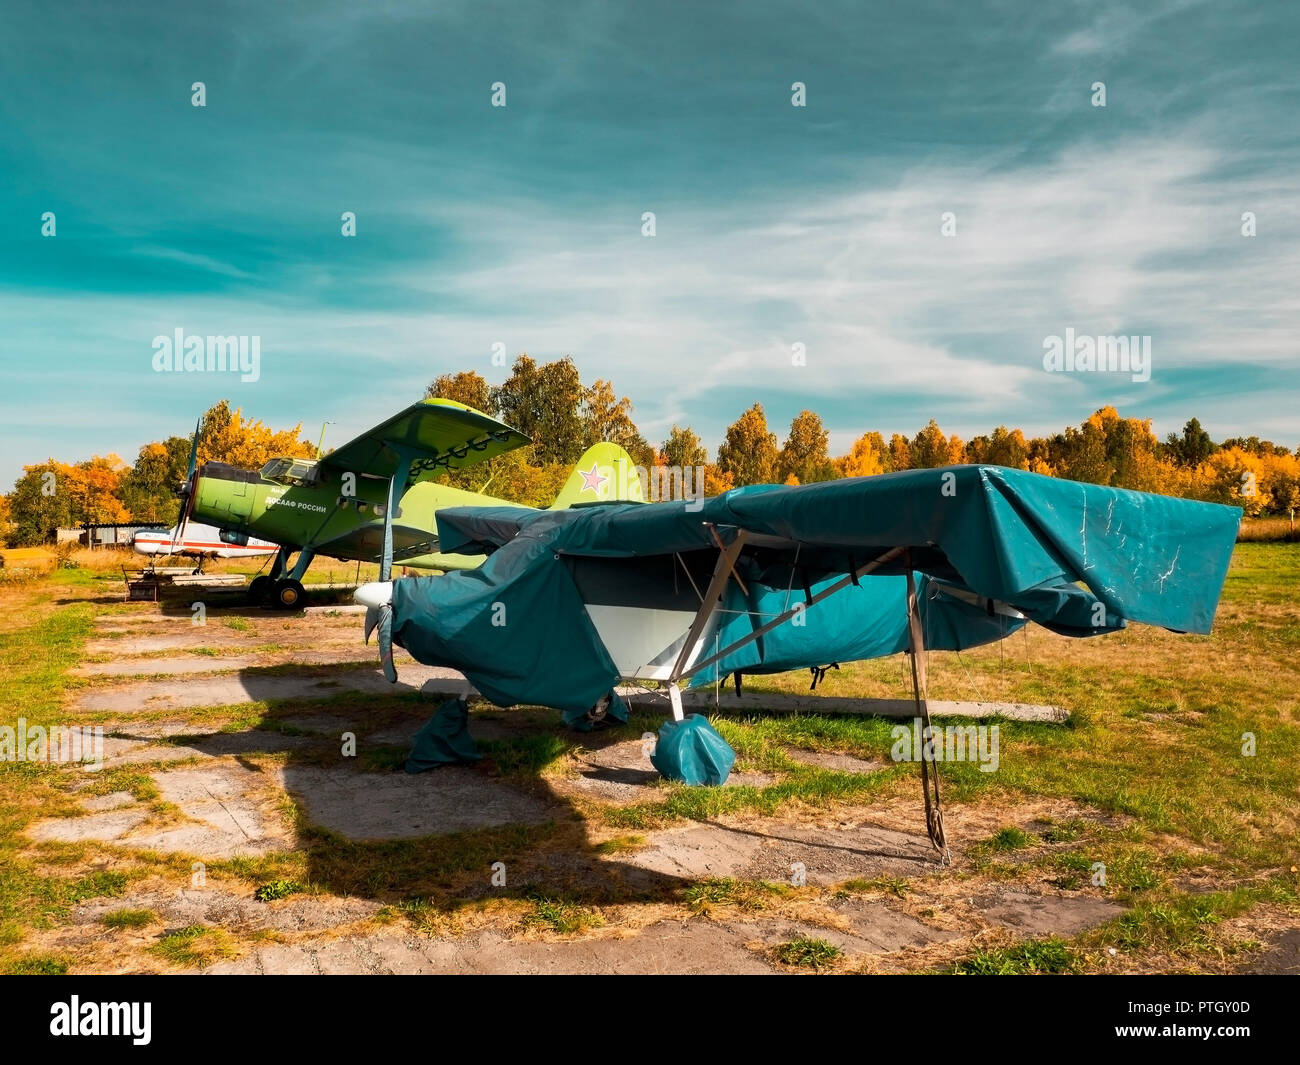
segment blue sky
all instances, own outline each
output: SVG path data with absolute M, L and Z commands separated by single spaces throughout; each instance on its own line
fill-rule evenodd
M 491 345 L 545 359 L 571 353 L 587 380 L 610 377 L 653 442 L 675 421 L 693 425 L 711 446 L 746 405 L 760 399 L 779 433 L 804 406 L 820 412 L 841 452 L 864 430 L 913 433 L 932 416 L 965 438 L 1001 423 L 1050 433 L 1109 402 L 1167 433 L 1195 414 L 1216 437 L 1253 433 L 1300 445 L 1300 89 L 1294 56 L 1300 13 L 1285 3 L 582 3 L 148 4 L 8 3 L 0 16 L 0 359 L 0 486 L 10 486 L 24 463 L 115 451 L 130 462 L 143 442 L 188 431 L 198 413 L 223 396 L 276 427 L 297 422 L 336 445 L 418 396 L 435 374 L 472 368 L 499 382 Z M 182 328 L 189 334 L 260 335 L 262 376 L 254 383 L 152 370 L 152 338 Z M 1150 334 L 1152 376 L 1045 373 L 1042 341 L 1071 327 L 1079 334 Z M 341 212 L 357 213 L 357 237 L 340 236 Z M 1241 236 L 1241 212 L 1256 213 L 1258 236 Z M 491 108 L 491 84 L 505 82 L 507 107 Z M 807 107 L 790 106 L 794 81 L 807 84 Z M 191 107 L 192 82 L 205 82 L 207 107 Z M 1093 82 L 1106 82 L 1106 108 L 1091 106 Z M 45 211 L 56 213 L 57 236 L 40 236 Z M 956 214 L 956 236 L 940 235 L 942 213 Z M 644 211 L 656 213 L 657 235 L 641 236 Z M 807 365 L 791 365 L 792 344 L 806 345 Z

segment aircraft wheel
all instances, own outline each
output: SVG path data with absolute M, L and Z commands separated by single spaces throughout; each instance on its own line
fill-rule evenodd
M 254 578 L 249 584 L 247 592 L 249 602 L 254 604 L 261 603 L 269 596 L 273 582 L 269 576 L 261 575 Z
M 608 710 L 612 702 L 612 695 L 607 693 L 588 711 L 586 716 L 590 724 L 592 730 L 604 729 L 615 722 L 608 717 Z
M 298 581 L 291 578 L 287 578 L 276 582 L 271 597 L 272 605 L 278 608 L 291 610 L 300 608 L 305 597 L 305 593 L 302 584 Z

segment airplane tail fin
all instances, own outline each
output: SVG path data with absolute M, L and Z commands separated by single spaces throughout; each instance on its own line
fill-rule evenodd
M 565 484 L 549 509 L 565 509 L 577 504 L 623 500 L 637 502 L 644 502 L 643 488 L 631 458 L 621 446 L 609 442 L 600 442 L 588 449 L 578 461 Z

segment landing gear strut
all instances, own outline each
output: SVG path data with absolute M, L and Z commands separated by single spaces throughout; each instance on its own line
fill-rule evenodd
M 306 598 L 301 579 L 314 557 L 314 552 L 309 549 L 301 549 L 292 570 L 288 568 L 287 562 L 290 551 L 288 547 L 281 547 L 274 558 L 270 572 L 254 578 L 248 588 L 249 602 L 260 603 L 275 609 L 293 610 L 301 608 Z

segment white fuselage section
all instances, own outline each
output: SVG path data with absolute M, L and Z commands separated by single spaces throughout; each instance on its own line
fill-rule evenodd
M 619 605 L 599 605 L 588 603 L 585 609 L 621 676 L 627 679 L 648 680 L 668 680 L 695 617 L 695 612 Z M 687 658 L 685 668 L 714 653 L 717 614 L 709 620 Z
M 175 554 L 204 557 L 235 558 L 253 557 L 273 553 L 278 550 L 278 545 L 249 536 L 246 544 L 234 544 L 222 542 L 217 527 L 191 521 L 186 523 L 182 538 L 177 527 L 167 530 L 142 530 L 136 533 L 133 539 L 133 549 L 138 553 L 149 555 L 171 555 Z

